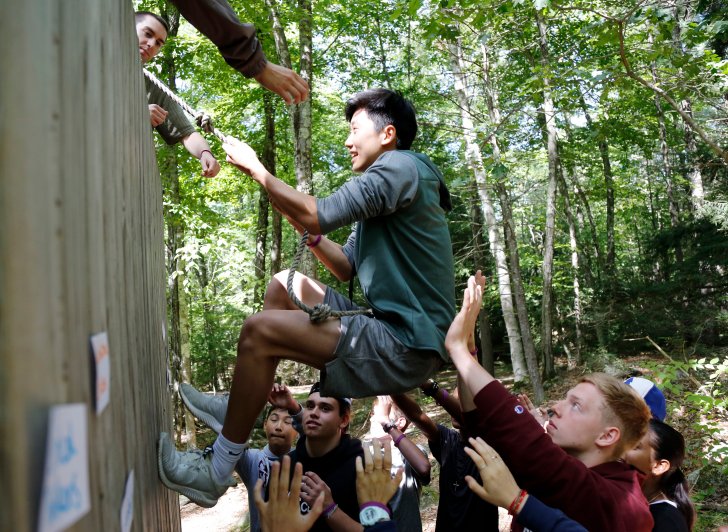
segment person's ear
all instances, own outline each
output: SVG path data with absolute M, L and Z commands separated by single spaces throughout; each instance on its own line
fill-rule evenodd
M 670 469 L 671 465 L 670 461 L 663 459 L 656 461 L 652 466 L 652 474 L 655 476 L 660 476 L 666 473 Z
M 396 148 L 396 144 L 397 140 L 395 127 L 391 123 L 382 129 L 380 133 L 381 143 L 382 147 L 387 148 L 392 147 Z
M 342 417 L 341 421 L 339 426 L 342 430 L 348 426 L 350 422 L 350 413 L 348 410 Z
M 596 446 L 602 448 L 606 448 L 614 445 L 620 440 L 621 436 L 621 432 L 619 428 L 614 426 L 610 427 L 606 427 L 598 437 L 595 441 Z

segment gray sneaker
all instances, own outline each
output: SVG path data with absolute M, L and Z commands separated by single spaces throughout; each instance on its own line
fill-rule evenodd
M 229 394 L 216 395 L 212 395 L 200 392 L 191 385 L 187 383 L 181 383 L 179 387 L 179 392 L 182 399 L 187 408 L 201 421 L 218 434 L 220 434 L 223 426 L 228 405 Z
M 212 453 L 211 447 L 204 451 L 194 450 L 186 452 L 177 451 L 173 441 L 168 434 L 164 432 L 160 434 L 158 449 L 158 469 L 161 480 L 165 486 L 184 495 L 200 506 L 207 508 L 215 506 L 220 496 L 224 494 L 228 488 L 237 485 L 231 475 L 223 484 L 219 484 L 215 481 L 211 463 Z

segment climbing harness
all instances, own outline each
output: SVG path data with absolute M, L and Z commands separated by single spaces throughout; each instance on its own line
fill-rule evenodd
M 296 295 L 293 289 L 293 279 L 307 242 L 308 236 L 308 231 L 304 231 L 300 241 L 292 264 L 289 270 L 287 282 L 287 290 L 290 298 L 300 309 L 309 314 L 309 317 L 312 322 L 317 323 L 324 321 L 329 317 L 338 318 L 345 316 L 350 316 L 367 314 L 371 315 L 371 310 L 363 308 L 352 310 L 347 310 L 341 311 L 332 309 L 329 305 L 322 303 L 317 304 L 312 308 L 304 304 Z
M 339 311 L 332 309 L 329 305 L 322 303 L 316 305 L 312 308 L 304 304 L 295 294 L 293 288 L 293 279 L 301 259 L 308 237 L 308 232 L 304 231 L 289 272 L 287 283 L 287 289 L 289 297 L 300 309 L 309 314 L 310 320 L 315 323 L 323 322 L 330 317 L 338 318 L 344 316 L 349 316 L 365 314 L 371 314 L 371 310 L 363 308 L 355 310 Z M 213 134 L 223 142 L 227 142 L 233 138 L 225 135 L 213 126 L 211 118 L 205 113 L 197 111 L 183 100 L 150 72 L 144 69 L 144 75 L 191 116 L 195 118 L 197 124 L 204 132 Z

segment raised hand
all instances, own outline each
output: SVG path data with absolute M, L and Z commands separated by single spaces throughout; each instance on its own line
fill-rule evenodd
M 262 86 L 281 97 L 288 104 L 297 104 L 303 101 L 307 98 L 309 91 L 308 83 L 304 80 L 295 72 L 287 68 L 269 62 L 261 73 L 255 78 Z
M 395 476 L 391 475 L 392 460 L 391 455 L 391 448 L 388 444 L 384 446 L 384 454 L 382 454 L 382 443 L 375 437 L 372 441 L 373 457 L 366 445 L 363 450 L 364 458 L 364 466 L 361 457 L 356 457 L 356 467 L 357 477 L 356 486 L 359 505 L 369 502 L 376 502 L 385 506 L 396 492 L 400 484 L 404 469 L 399 468 Z
M 461 309 L 454 319 L 448 331 L 445 341 L 445 345 L 452 358 L 455 355 L 460 354 L 463 350 L 469 354 L 469 342 L 472 342 L 472 337 L 479 312 L 482 305 L 482 297 L 485 284 L 485 278 L 479 269 L 475 275 L 469 278 L 467 287 L 464 292 L 463 301 Z
M 481 498 L 490 503 L 507 509 L 521 491 L 510 471 L 497 452 L 480 438 L 468 438 L 473 449 L 466 447 L 465 451 L 475 464 L 479 472 L 482 484 L 478 483 L 472 476 L 468 475 L 465 478 L 469 488 Z
M 300 408 L 298 402 L 293 397 L 287 386 L 282 384 L 274 383 L 268 398 L 269 403 L 273 406 L 288 410 L 289 412 L 296 413 Z
M 284 456 L 281 462 L 273 462 L 271 466 L 271 473 L 269 487 L 269 498 L 267 503 L 264 499 L 262 478 L 257 481 L 254 493 L 255 502 L 260 514 L 262 530 L 266 532 L 303 532 L 309 530 L 321 514 L 323 510 L 324 497 L 322 492 L 310 505 L 312 509 L 305 515 L 300 514 L 300 504 L 299 500 L 302 476 L 302 465 L 298 462 L 294 469 L 293 477 L 290 481 L 290 457 Z
M 232 164 L 245 173 L 254 178 L 262 173 L 267 172 L 265 168 L 259 160 L 254 150 L 246 143 L 232 137 L 227 137 L 222 147 L 227 154 L 227 161 Z

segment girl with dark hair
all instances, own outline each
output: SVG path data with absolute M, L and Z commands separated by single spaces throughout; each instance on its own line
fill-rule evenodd
M 695 509 L 689 497 L 688 483 L 681 469 L 685 456 L 685 445 L 683 436 L 676 430 L 667 424 L 656 419 L 651 419 L 647 432 L 635 449 L 626 453 L 625 460 L 646 475 L 642 487 L 644 493 L 649 503 L 654 522 L 653 532 L 691 532 L 695 521 Z

